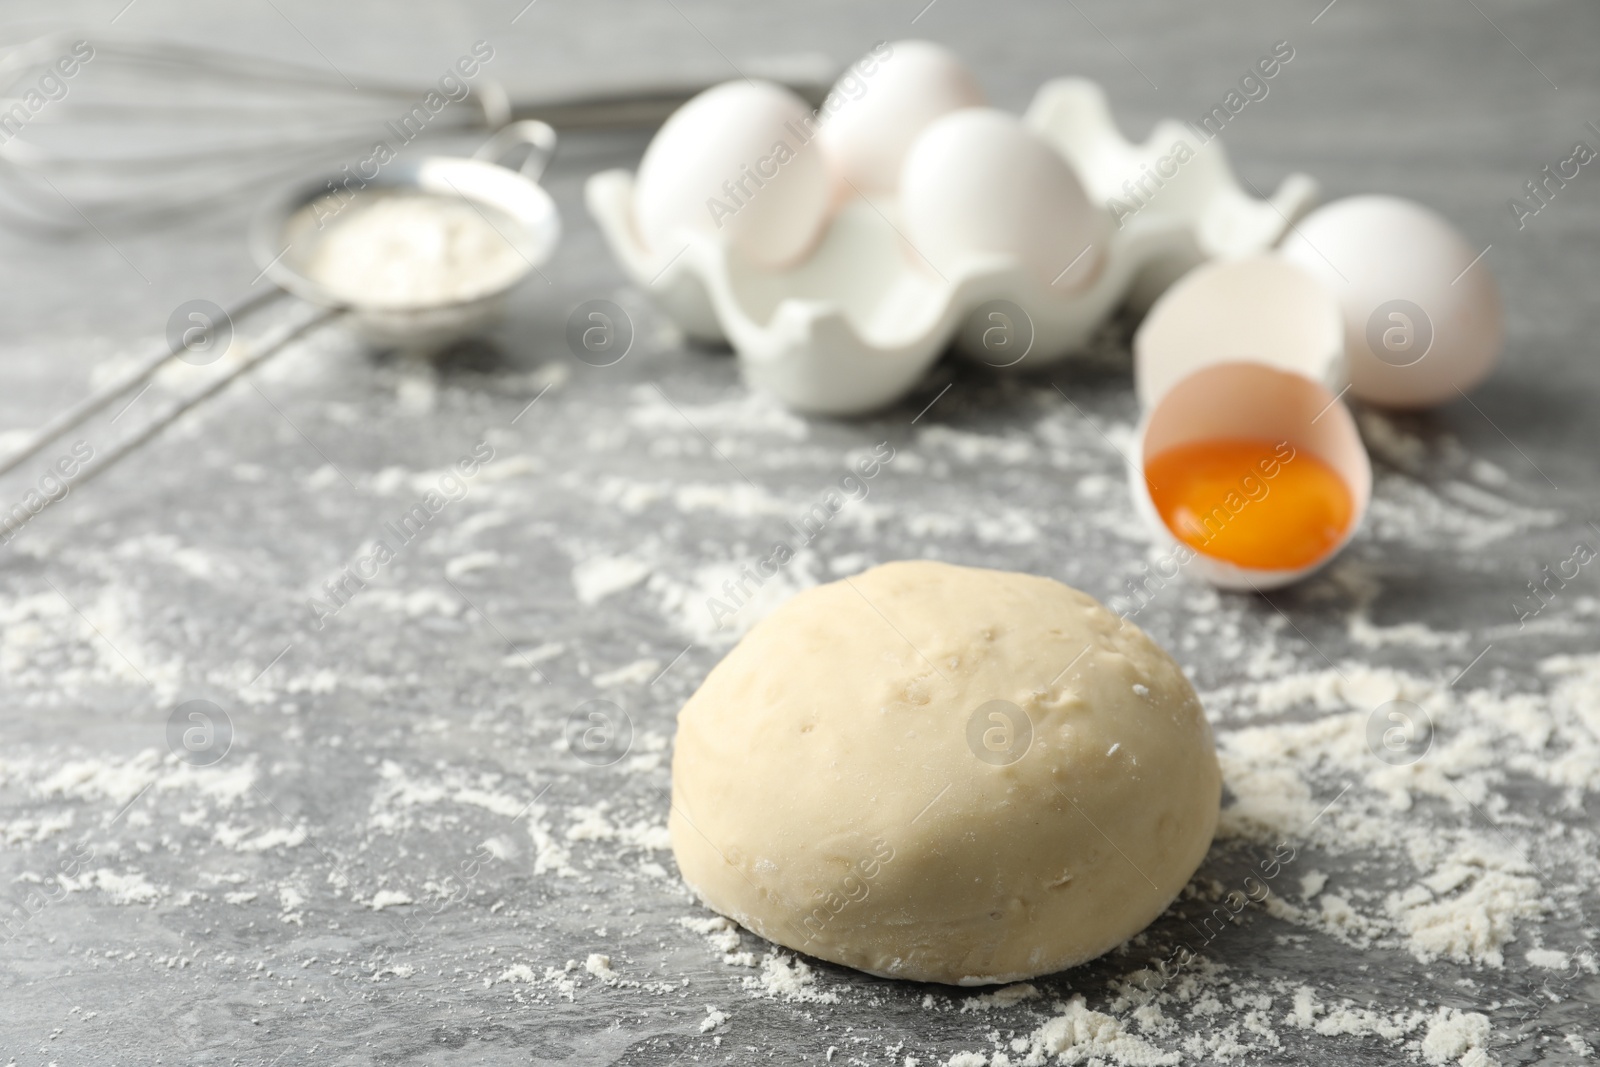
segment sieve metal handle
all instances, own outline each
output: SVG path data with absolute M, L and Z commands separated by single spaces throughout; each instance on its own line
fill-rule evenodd
M 472 158 L 509 167 L 518 150 L 525 150 L 519 170 L 523 175 L 537 183 L 556 151 L 557 136 L 553 127 L 541 120 L 529 119 L 511 123 L 498 130 L 474 153 Z

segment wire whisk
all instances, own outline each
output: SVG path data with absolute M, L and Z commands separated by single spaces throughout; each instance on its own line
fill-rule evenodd
M 470 54 L 434 82 L 410 84 L 360 77 L 358 84 L 337 71 L 189 44 L 60 31 L 0 52 L 0 215 L 14 226 L 58 232 L 167 223 L 227 203 L 344 158 L 351 167 L 382 165 L 385 153 L 398 154 L 411 140 L 453 132 L 497 129 L 512 121 L 537 118 L 561 130 L 618 128 L 656 124 L 706 85 L 680 84 L 633 88 L 593 95 L 513 101 Z M 830 72 L 821 68 L 790 86 L 815 103 L 824 97 Z

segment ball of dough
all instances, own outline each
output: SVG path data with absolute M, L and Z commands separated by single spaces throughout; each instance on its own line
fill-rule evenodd
M 966 985 L 1012 982 L 1056 971 L 1101 955 L 1148 925 L 1181 890 L 1207 851 L 1220 809 L 1220 775 L 1208 724 L 1192 688 L 1172 659 L 1145 635 L 1086 595 L 1048 578 L 918 561 L 893 563 L 797 595 L 754 628 L 713 671 L 680 712 L 673 766 L 672 843 L 683 878 L 707 905 L 779 945 L 881 976 Z

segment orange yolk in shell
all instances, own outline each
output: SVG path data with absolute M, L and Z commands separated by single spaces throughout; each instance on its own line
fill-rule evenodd
M 1287 443 L 1245 439 L 1222 439 L 1188 443 L 1157 454 L 1146 462 L 1145 477 L 1152 499 L 1165 524 L 1183 543 L 1210 557 L 1251 569 L 1290 570 L 1316 563 L 1341 543 L 1353 515 L 1353 495 L 1339 474 L 1326 462 Z

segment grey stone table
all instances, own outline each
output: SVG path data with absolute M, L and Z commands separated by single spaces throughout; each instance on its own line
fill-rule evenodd
M 612 263 L 580 202 L 586 174 L 635 162 L 647 133 L 569 137 L 548 180 L 567 226 L 562 248 L 491 339 L 427 364 L 365 349 L 337 329 L 314 335 L 186 419 L 105 478 L 78 486 L 0 549 L 0 1063 L 83 1064 L 910 1062 L 1583 1062 L 1597 1034 L 1595 797 L 1600 704 L 1593 567 L 1535 602 L 1527 585 L 1599 540 L 1594 420 L 1600 397 L 1593 294 L 1600 205 L 1587 167 L 1520 225 L 1508 202 L 1581 141 L 1599 146 L 1598 10 L 1583 2 L 1104 4 L 600 2 L 229 6 L 102 0 L 54 6 L 50 18 L 263 52 L 352 73 L 429 80 L 478 39 L 494 42 L 494 74 L 520 93 L 730 75 L 734 66 L 849 60 L 876 40 L 925 35 L 961 48 L 998 104 L 1019 109 L 1045 77 L 1080 72 L 1106 84 L 1126 130 L 1208 111 L 1277 40 L 1291 41 L 1295 58 L 1225 133 L 1236 168 L 1262 190 L 1304 169 L 1332 196 L 1381 190 L 1433 204 L 1483 247 L 1507 299 L 1504 366 L 1470 399 L 1421 416 L 1361 418 L 1380 478 L 1371 522 L 1337 567 L 1271 598 L 1219 595 L 1180 578 L 1136 617 L 1189 671 L 1215 722 L 1229 780 L 1224 832 L 1187 894 L 1134 945 L 1000 997 L 883 981 L 791 956 L 720 924 L 689 898 L 663 845 L 674 712 L 727 647 L 704 602 L 828 489 L 856 452 L 887 440 L 897 458 L 747 609 L 879 561 L 924 556 L 1051 575 L 1114 602 L 1149 557 L 1116 450 L 1135 418 L 1123 322 L 1091 354 L 1052 373 L 1003 380 L 946 364 L 900 406 L 863 421 L 799 420 L 746 393 L 729 356 L 684 345 Z M 160 230 L 45 241 L 0 234 L 0 431 L 26 431 L 156 343 L 174 306 L 249 291 L 243 204 Z M 627 309 L 638 339 L 617 366 L 589 367 L 566 348 L 567 314 L 596 297 Z M 97 456 L 215 371 L 181 366 L 77 435 Z M 1391 768 L 1364 743 L 1369 714 L 1398 698 L 1427 710 L 1436 727 L 1426 756 Z M 446 502 L 368 581 L 332 602 L 325 587 L 441 485 Z M 619 760 L 593 766 L 567 744 L 574 714 L 597 699 L 627 715 Z M 208 767 L 181 744 L 189 700 L 214 704 L 228 751 Z M 1197 960 L 1149 996 L 1129 983 L 1204 927 Z M 1270 895 L 1221 928 L 1206 921 L 1250 871 L 1271 871 Z M 6 508 L 49 481 L 50 452 L 3 482 Z M 4 7 L 12 37 L 43 28 L 35 9 Z M 476 449 L 494 456 L 458 489 L 449 469 Z

